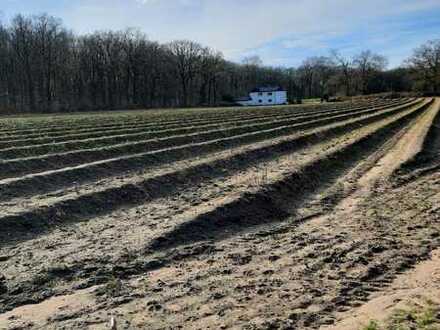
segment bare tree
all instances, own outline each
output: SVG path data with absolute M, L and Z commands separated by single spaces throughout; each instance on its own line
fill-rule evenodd
M 59 19 L 46 15 L 27 17 L 18 15 L 7 24 L 0 24 L 0 111 L 64 111 L 100 109 L 217 105 L 223 102 L 233 102 L 235 97 L 245 95 L 253 88 L 264 85 L 282 86 L 287 89 L 291 100 L 304 97 L 321 97 L 326 94 L 334 94 L 343 90 L 348 96 L 358 92 L 366 93 L 397 89 L 408 90 L 413 88 L 414 82 L 408 69 L 385 71 L 386 59 L 367 50 L 352 58 L 348 58 L 333 50 L 330 57 L 312 57 L 307 59 L 297 68 L 266 67 L 258 56 L 246 57 L 241 64 L 226 61 L 221 53 L 188 40 L 175 41 L 165 45 L 149 40 L 140 30 L 130 29 L 123 31 L 102 31 L 83 36 L 76 35 L 64 27 Z M 416 50 L 408 62 L 416 79 L 417 85 L 420 89 L 439 92 L 439 41 L 432 41 Z
M 217 86 L 218 78 L 224 68 L 224 62 L 223 55 L 219 52 L 216 51 L 209 48 L 203 48 L 200 66 L 200 75 L 201 79 L 199 95 L 200 99 L 199 103 L 203 105 L 210 105 L 215 104 L 217 97 Z
M 366 50 L 355 56 L 353 60 L 353 65 L 357 71 L 360 83 L 360 90 L 362 94 L 367 94 L 368 90 L 368 85 L 372 77 L 377 73 L 383 71 L 387 67 L 388 63 L 387 59 L 385 57 L 378 54 L 375 54 L 369 50 Z
M 242 60 L 242 64 L 246 66 L 260 67 L 263 66 L 263 62 L 261 58 L 259 56 L 255 55 L 246 57 Z
M 353 60 L 342 55 L 336 50 L 332 50 L 331 53 L 332 58 L 337 66 L 338 66 L 341 74 L 342 80 L 343 86 L 344 84 L 346 94 L 347 96 L 351 96 L 352 92 L 352 88 L 354 75 L 353 64 Z
M 34 33 L 31 19 L 19 15 L 14 18 L 12 22 L 11 31 L 11 42 L 12 54 L 16 68 L 17 79 L 20 79 L 23 83 L 19 86 L 20 90 L 19 92 L 21 97 L 20 104 L 21 109 L 29 108 L 31 112 L 36 109 L 35 94 L 35 84 L 34 79 L 35 75 L 35 64 L 33 61 L 35 49 L 34 44 Z
M 306 96 L 311 97 L 323 97 L 328 91 L 328 83 L 331 77 L 335 72 L 335 65 L 329 57 L 322 57 L 311 57 L 305 60 L 299 68 L 297 72 L 300 77 L 300 85 Z
M 428 92 L 440 93 L 440 39 L 429 41 L 413 51 L 413 55 L 407 60 L 407 63 L 412 69 L 418 84 L 418 88 Z
M 303 64 L 298 68 L 298 72 L 300 76 L 300 84 L 302 87 L 302 92 L 303 96 L 312 97 L 313 95 L 313 87 L 314 69 L 313 64 L 311 59 L 308 59 L 303 62 Z
M 175 67 L 176 72 L 180 80 L 182 92 L 182 100 L 181 105 L 185 106 L 189 106 L 189 98 L 191 90 L 195 78 L 200 69 L 200 62 L 203 52 L 203 47 L 197 43 L 186 40 L 182 40 L 180 41 L 175 41 L 169 44 L 168 47 L 172 55 L 171 60 Z
M 10 62 L 9 45 L 9 37 L 6 29 L 0 21 L 0 106 L 5 108 L 9 108 L 12 100 L 13 95 L 11 95 L 13 88 L 11 82 L 11 69 L 9 66 Z

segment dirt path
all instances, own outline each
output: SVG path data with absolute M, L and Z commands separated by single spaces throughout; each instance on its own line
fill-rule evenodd
M 356 184 L 356 188 L 355 193 L 342 200 L 340 204 L 336 207 L 337 211 L 349 212 L 353 210 L 359 202 L 367 196 L 371 194 L 380 183 L 386 183 L 387 179 L 401 166 L 415 157 L 422 149 L 424 141 L 434 120 L 440 111 L 440 99 L 436 99 L 430 109 L 414 122 L 411 127 L 397 136 L 395 143 L 373 167 L 359 178 Z
M 84 290 L 80 290 L 70 295 L 63 295 L 51 298 L 39 304 L 22 306 L 13 311 L 0 315 L 0 329 L 8 329 L 15 320 L 20 320 L 21 327 L 26 328 L 32 328 L 43 329 L 48 327 L 47 323 L 51 320 L 60 320 L 66 315 L 85 314 L 89 310 L 95 308 L 96 304 L 96 300 L 93 294 L 95 288 L 91 288 Z
M 412 308 L 415 303 L 425 304 L 429 301 L 440 306 L 440 248 L 432 252 L 432 256 L 429 260 L 419 263 L 413 270 L 399 275 L 387 289 L 373 294 L 370 300 L 365 304 L 348 312 L 337 315 L 337 322 L 331 326 L 323 326 L 320 330 L 359 330 L 364 328 L 373 320 L 382 323 L 391 317 L 396 310 Z
M 354 330 L 366 327 L 371 320 L 383 321 L 390 317 L 396 309 L 410 306 L 412 302 L 418 299 L 430 300 L 435 303 L 440 305 L 440 250 L 434 250 L 430 260 L 421 263 L 412 270 L 397 277 L 389 289 L 374 294 L 370 300 L 361 307 L 349 312 L 338 315 L 338 321 L 335 325 L 322 327 L 323 330 Z M 386 182 L 387 178 L 403 164 L 409 161 L 422 151 L 423 144 L 429 130 L 440 110 L 440 99 L 437 99 L 431 108 L 415 122 L 386 155 L 378 161 L 377 165 L 360 178 L 358 182 L 358 188 L 354 194 L 343 200 L 337 208 L 341 212 L 352 212 L 358 205 L 361 200 L 374 192 L 374 188 L 380 184 Z
M 391 151 L 386 154 L 371 171 L 364 176 L 359 182 L 361 189 L 371 189 L 375 182 L 381 179 L 385 179 L 389 176 L 404 163 L 409 161 L 422 151 L 423 144 L 428 132 L 440 110 L 440 99 L 437 98 L 431 108 L 418 119 L 414 124 L 396 144 Z

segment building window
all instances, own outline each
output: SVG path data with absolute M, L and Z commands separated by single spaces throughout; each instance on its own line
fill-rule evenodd
M 268 102 L 271 103 L 272 103 L 272 99 L 269 99 Z
M 264 102 L 260 99 L 259 102 L 260 103 Z
M 270 92 L 270 93 L 267 94 L 270 96 L 272 96 L 274 94 Z
M 263 96 L 263 93 L 261 92 L 258 93 L 259 96 Z

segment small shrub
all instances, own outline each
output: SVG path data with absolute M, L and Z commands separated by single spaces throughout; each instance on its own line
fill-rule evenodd
M 362 329 L 364 330 L 379 330 L 379 326 L 377 322 L 373 320 L 372 321 L 371 320 L 367 326 Z
M 105 286 L 101 292 L 109 297 L 116 297 L 121 296 L 123 287 L 122 288 L 122 284 L 120 280 L 114 277 L 109 280 L 109 281 Z

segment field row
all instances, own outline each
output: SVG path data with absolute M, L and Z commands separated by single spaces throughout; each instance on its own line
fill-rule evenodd
M 260 123 L 274 122 L 291 119 L 303 119 L 316 117 L 320 115 L 340 114 L 347 112 L 361 111 L 367 109 L 371 109 L 371 107 L 350 107 L 337 110 L 328 110 L 328 109 L 304 113 L 300 112 L 285 115 L 279 114 L 273 115 L 255 116 L 251 118 L 238 120 L 234 118 L 215 123 L 208 121 L 196 123 L 192 122 L 187 126 L 181 124 L 178 126 L 155 126 L 151 127 L 150 124 L 134 127 L 120 129 L 120 128 L 101 131 L 89 131 L 85 133 L 79 133 L 77 130 L 73 135 L 63 131 L 63 135 L 59 135 L 48 137 L 26 137 L 22 139 L 12 139 L 0 141 L 0 159 L 4 156 L 5 152 L 16 150 L 20 148 L 24 150 L 40 147 L 46 147 L 48 151 L 52 151 L 51 146 L 55 149 L 60 148 L 69 143 L 81 142 L 85 144 L 93 144 L 99 142 L 104 144 L 108 143 L 121 141 L 127 142 L 137 140 L 143 137 L 157 138 L 203 130 L 215 129 L 231 127 L 237 127 Z M 376 105 L 377 108 L 390 107 L 405 102 L 391 102 L 384 104 Z
M 180 120 L 176 122 L 155 122 L 148 119 L 134 123 L 119 125 L 121 124 L 115 124 L 103 126 L 98 123 L 90 127 L 85 128 L 81 126 L 76 126 L 71 123 L 67 127 L 57 128 L 52 127 L 47 129 L 35 128 L 31 132 L 24 130 L 19 130 L 13 133 L 7 133 L 0 136 L 0 148 L 11 146 L 27 145 L 26 143 L 36 144 L 56 142 L 72 139 L 87 138 L 91 138 L 115 134 L 133 133 L 141 131 L 157 131 L 177 129 L 183 127 L 189 127 L 196 126 L 229 124 L 251 121 L 274 119 L 287 117 L 304 116 L 347 109 L 362 109 L 366 107 L 372 107 L 373 105 L 357 105 L 345 105 L 344 107 L 332 108 L 323 106 L 316 109 L 304 108 L 290 108 L 280 111 L 274 112 L 273 110 L 257 114 L 252 114 L 232 113 L 228 116 L 224 118 L 203 118 L 196 120 L 188 119 Z M 402 101 L 382 101 L 374 103 L 374 107 L 388 104 L 392 105 Z
M 0 135 L 20 133 L 38 133 L 62 131 L 73 127 L 77 129 L 92 129 L 96 127 L 106 128 L 113 127 L 121 127 L 150 122 L 155 125 L 172 124 L 177 124 L 183 121 L 214 120 L 226 119 L 232 116 L 258 116 L 262 114 L 279 114 L 306 111 L 313 111 L 325 108 L 330 109 L 340 109 L 354 104 L 363 105 L 371 105 L 375 103 L 386 102 L 390 102 L 390 100 L 358 100 L 352 103 L 348 102 L 327 105 L 287 106 L 269 107 L 208 109 L 148 111 L 117 113 L 113 114 L 108 112 L 94 115 L 87 114 L 81 115 L 53 116 L 42 116 L 37 119 L 32 117 L 28 119 L 0 119 Z
M 3 217 L 0 222 L 13 232 L 42 230 L 47 227 L 66 220 L 80 219 L 119 208 L 121 205 L 142 203 L 169 195 L 189 184 L 196 185 L 206 180 L 221 176 L 234 176 L 245 171 L 254 171 L 255 166 L 269 168 L 273 166 L 279 169 L 281 158 L 285 162 L 289 173 L 294 169 L 306 175 L 293 175 L 298 190 L 311 175 L 316 176 L 317 184 L 321 180 L 318 168 L 326 168 L 335 162 L 342 167 L 351 165 L 350 159 L 371 150 L 397 129 L 424 111 L 431 105 L 431 101 L 418 100 L 391 108 L 366 110 L 356 115 L 348 114 L 303 123 L 300 131 L 286 126 L 210 140 L 208 135 L 202 142 L 186 144 L 182 140 L 180 146 L 176 141 L 172 147 L 144 153 L 129 155 L 57 170 L 38 173 L 4 180 L 0 182 Z M 110 178 L 124 174 L 118 181 Z M 328 175 L 327 170 L 321 175 Z
M 116 175 L 128 171 L 143 169 L 166 164 L 171 161 L 189 159 L 203 155 L 211 152 L 215 152 L 268 139 L 289 135 L 299 131 L 345 121 L 354 118 L 364 116 L 375 119 L 403 110 L 414 105 L 420 101 L 413 102 L 385 110 L 375 109 L 315 119 L 298 123 L 291 123 L 287 124 L 283 122 L 263 124 L 227 130 L 211 131 L 136 143 L 125 144 L 113 147 L 108 147 L 49 155 L 30 158 L 21 158 L 0 162 L 0 174 L 3 179 L 0 183 L 11 185 L 23 181 L 36 180 L 46 177 L 52 178 L 59 177 L 64 182 L 70 180 L 77 183 L 88 178 L 104 177 L 110 174 Z M 8 196 L 5 188 L 3 196 Z M 51 180 L 53 186 L 56 182 Z
M 43 157 L 46 163 L 56 163 L 49 158 L 56 157 L 57 162 L 62 156 L 75 157 L 75 161 L 86 161 L 89 154 L 89 160 L 99 160 L 99 158 L 92 158 L 97 155 L 105 159 L 111 155 L 115 157 L 129 153 L 143 152 L 183 144 L 200 142 L 209 139 L 225 138 L 230 136 L 279 128 L 301 129 L 315 124 L 332 122 L 375 112 L 394 107 L 394 105 L 388 105 L 379 108 L 355 109 L 336 111 L 330 113 L 316 114 L 305 116 L 297 116 L 274 120 L 269 119 L 262 122 L 253 121 L 236 125 L 222 125 L 194 127 L 185 127 L 181 129 L 120 135 L 58 143 L 9 148 L 0 150 L 0 157 L 6 165 L 8 160 L 14 160 L 14 163 L 35 160 L 37 155 L 40 161 Z M 412 101 L 395 108 L 408 107 L 418 101 Z
M 335 216 L 322 227 L 319 215 L 330 210 L 344 195 L 344 188 L 352 193 L 365 173 L 388 170 L 387 166 L 376 166 L 386 155 L 390 165 L 401 150 L 402 140 L 419 159 L 439 143 L 433 123 L 438 123 L 440 102 L 429 99 L 377 102 L 333 109 L 323 107 L 310 114 L 269 114 L 260 109 L 259 119 L 215 126 L 189 131 L 189 126 L 155 139 L 146 134 L 122 144 L 117 136 L 102 137 L 107 144 L 83 145 L 81 139 L 70 140 L 54 153 L 37 144 L 31 158 L 20 153 L 28 147 L 12 147 L 2 151 L 9 158 L 0 163 L 0 255 L 3 259 L 2 272 L 8 280 L 8 294 L 0 292 L 0 313 L 20 306 L 38 303 L 52 297 L 99 285 L 107 291 L 99 291 L 107 301 L 119 301 L 119 293 L 112 299 L 115 280 L 130 282 L 127 298 L 161 301 L 162 311 L 151 311 L 150 323 L 175 322 L 176 314 L 168 314 L 167 299 L 174 306 L 190 294 L 190 309 L 199 311 L 200 304 L 223 305 L 232 297 L 238 301 L 249 298 L 267 304 L 266 298 L 287 282 L 293 284 L 289 289 L 291 307 L 306 295 L 320 298 L 304 303 L 304 311 L 311 305 L 323 317 L 342 304 L 358 303 L 373 290 L 369 285 L 380 286 L 393 273 L 417 259 L 406 238 L 419 231 L 410 229 L 415 224 L 409 221 L 401 237 L 389 218 L 380 218 L 368 228 L 382 229 L 385 235 L 375 239 L 376 232 L 365 238 L 371 232 L 358 227 L 370 222 L 370 215 L 365 222 Z M 292 321 L 299 327 L 316 314 L 304 312 Z M 207 270 L 202 276 L 180 275 L 189 271 L 184 267 Z M 213 283 L 217 291 L 231 290 L 224 299 L 217 295 L 213 299 Z M 431 234 L 425 227 L 420 232 L 424 243 Z M 138 283 L 145 295 L 134 292 L 131 285 Z M 401 241 L 408 253 L 408 258 L 401 257 Z M 203 291 L 202 301 L 191 300 L 200 297 L 199 284 Z M 282 280 L 278 281 L 276 274 L 284 269 Z M 361 234 L 353 239 L 352 232 L 358 229 Z M 337 228 L 338 232 L 329 232 L 330 224 Z M 155 279 L 163 280 L 168 273 L 168 280 L 157 284 Z M 206 260 L 206 266 L 200 267 L 200 260 Z M 280 301 L 285 302 L 289 297 L 282 296 Z

